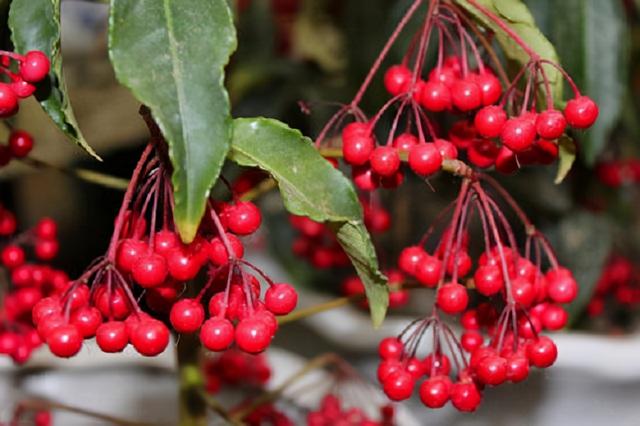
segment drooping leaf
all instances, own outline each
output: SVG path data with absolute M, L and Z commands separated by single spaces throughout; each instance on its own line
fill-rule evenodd
M 563 181 L 571 169 L 576 157 L 576 148 L 574 140 L 566 136 L 563 136 L 558 139 L 559 153 L 558 151 L 559 162 L 558 169 L 554 183 L 559 184 Z
M 536 25 L 534 18 L 525 3 L 520 0 L 476 0 L 479 5 L 503 20 L 513 32 L 529 46 L 540 58 L 559 63 L 558 56 L 554 47 Z M 475 7 L 467 0 L 453 0 L 460 6 L 467 11 L 484 26 L 494 32 L 497 40 L 504 52 L 506 57 L 522 65 L 527 64 L 531 59 L 528 53 L 506 32 L 492 20 Z M 563 102 L 563 80 L 561 74 L 551 66 L 545 64 L 544 68 L 553 90 L 554 103 L 559 107 Z
M 60 48 L 60 0 L 13 0 L 10 5 L 9 16 L 9 26 L 11 30 L 11 36 L 16 52 L 23 54 L 31 50 L 42 50 L 51 60 L 51 70 L 47 78 L 38 84 L 35 96 L 40 103 L 43 109 L 63 132 L 91 155 L 98 159 L 100 159 L 84 138 L 79 128 L 70 103 L 62 69 L 62 58 Z
M 577 135 L 581 149 L 581 158 L 589 165 L 593 165 L 598 155 L 605 146 L 609 134 L 621 114 L 625 95 L 624 90 L 627 79 L 628 34 L 622 2 L 595 0 L 565 0 L 558 2 L 553 2 L 553 6 L 548 9 L 550 26 L 549 36 L 557 48 L 565 68 L 572 76 L 581 91 L 595 100 L 599 106 L 600 112 L 597 122 L 590 129 Z
M 172 179 L 175 202 L 174 219 L 182 239 L 187 242 L 193 239 L 203 213 L 210 189 L 218 177 L 229 147 L 232 129 L 228 96 L 224 84 L 224 68 L 236 46 L 236 34 L 227 0 L 111 0 L 109 27 L 109 52 L 118 80 L 132 91 L 139 100 L 149 107 L 169 146 L 169 154 L 173 167 Z
M 276 120 L 261 118 L 242 118 L 234 120 L 234 127 L 230 158 L 240 165 L 258 167 L 268 172 L 277 181 L 286 209 L 293 214 L 307 216 L 315 221 L 328 223 L 336 233 L 338 240 L 351 260 L 365 286 L 374 326 L 378 326 L 384 319 L 388 302 L 388 289 L 385 278 L 379 271 L 375 252 L 368 233 L 363 223 L 361 208 L 354 189 L 346 177 L 327 162 L 317 151 L 310 140 L 297 131 Z

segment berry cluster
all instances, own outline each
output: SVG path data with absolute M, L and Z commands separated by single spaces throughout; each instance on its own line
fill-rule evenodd
M 307 419 L 307 426 L 330 426 L 340 424 L 351 426 L 392 426 L 394 423 L 394 407 L 388 404 L 384 405 L 380 408 L 380 421 L 373 420 L 361 409 L 357 407 L 345 408 L 339 396 L 329 393 L 323 397 L 317 410 L 308 412 Z
M 608 186 L 613 188 L 617 188 L 626 185 L 640 183 L 640 159 L 630 158 L 631 159 L 605 161 L 598 164 L 596 168 L 596 175 L 599 181 Z
M 615 312 L 617 307 L 627 311 L 632 310 L 640 304 L 640 271 L 634 263 L 628 258 L 622 255 L 614 254 L 609 257 L 599 278 L 591 299 L 587 307 L 587 314 L 591 317 L 597 317 L 601 316 L 607 312 Z M 606 304 L 610 304 L 610 309 L 605 310 Z
M 251 426 L 261 426 L 265 425 L 278 426 L 294 426 L 295 424 L 288 416 L 277 408 L 272 404 L 264 404 L 257 407 L 244 418 L 244 424 Z M 238 408 L 242 408 L 242 404 L 241 406 Z
M 35 50 L 27 52 L 25 56 L 12 52 L 4 51 L 0 51 L 0 75 L 6 76 L 9 81 L 7 82 L 0 81 L 0 118 L 5 118 L 14 115 L 19 110 L 19 99 L 29 97 L 35 92 L 37 83 L 41 81 L 48 75 L 50 67 L 50 62 L 47 56 L 43 52 Z M 12 62 L 17 62 L 19 69 L 18 73 L 12 72 Z
M 210 393 L 215 394 L 223 387 L 240 385 L 261 388 L 267 383 L 271 376 L 271 368 L 264 354 L 253 355 L 234 349 L 230 349 L 212 357 L 208 357 L 204 363 L 205 389 Z
M 0 167 L 7 165 L 11 160 L 15 158 L 17 159 L 26 157 L 29 154 L 33 147 L 34 142 L 32 137 L 28 132 L 21 130 L 15 130 L 11 132 L 7 145 L 0 145 Z
M 49 218 L 43 218 L 31 229 L 16 235 L 17 223 L 12 212 L 0 205 L 0 237 L 3 241 L 0 245 L 0 277 L 5 276 L 9 278 L 9 282 L 3 284 L 4 295 L 0 309 L 0 316 L 3 322 L 0 328 L 0 354 L 8 355 L 17 363 L 21 364 L 28 360 L 32 352 L 40 346 L 42 341 L 32 319 L 32 309 L 41 300 L 61 294 L 66 290 L 69 284 L 68 276 L 62 271 L 53 268 L 46 263 L 54 258 L 58 251 L 57 230 L 57 223 Z M 27 246 L 31 248 L 36 262 L 28 262 Z
M 559 305 L 573 302 L 579 289 L 570 271 L 560 266 L 547 240 L 536 230 L 516 204 L 494 180 L 485 175 L 477 175 L 476 180 L 464 179 L 458 199 L 444 213 L 452 213 L 450 222 L 444 224 L 441 236 L 433 243 L 435 230 L 448 215 L 442 214 L 425 234 L 419 244 L 405 248 L 399 256 L 399 267 L 405 273 L 413 277 L 423 286 L 437 289 L 433 314 L 411 323 L 399 338 L 388 338 L 382 341 L 379 350 L 382 361 L 377 374 L 387 396 L 397 401 L 409 398 L 413 392 L 416 381 L 423 377 L 428 377 L 420 386 L 420 395 L 426 407 L 439 408 L 451 399 L 453 406 L 462 411 L 474 411 L 481 401 L 481 390 L 486 385 L 496 386 L 507 381 L 520 382 L 528 376 L 530 366 L 544 368 L 553 364 L 557 355 L 555 344 L 548 337 L 539 335 L 542 329 L 557 330 L 565 326 L 569 314 Z M 513 230 L 499 204 L 481 185 L 485 182 L 511 206 L 523 223 L 527 236 L 524 253 L 520 253 Z M 471 240 L 470 219 L 476 215 L 483 234 L 484 252 L 478 257 L 475 272 L 470 251 Z M 460 320 L 464 331 L 459 338 L 439 317 L 440 312 L 452 315 L 462 314 Z M 416 356 L 422 337 L 430 328 L 433 333 L 431 352 L 422 360 Z M 450 358 L 456 368 L 457 380 L 454 384 L 449 377 L 452 371 Z M 543 253 L 550 265 L 546 273 L 542 272 Z M 471 308 L 470 288 L 475 294 L 476 306 Z M 434 251 L 424 249 L 431 243 Z

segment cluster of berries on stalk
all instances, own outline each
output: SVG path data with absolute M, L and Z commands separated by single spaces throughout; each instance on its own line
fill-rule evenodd
M 459 411 L 474 411 L 481 402 L 482 389 L 486 386 L 495 386 L 508 382 L 519 382 L 527 378 L 530 367 L 547 368 L 555 362 L 558 350 L 551 339 L 540 334 L 543 329 L 552 331 L 564 328 L 569 316 L 561 305 L 573 302 L 579 287 L 570 271 L 560 266 L 548 241 L 530 222 L 515 202 L 497 182 L 485 175 L 475 175 L 473 179 L 465 177 L 458 197 L 431 226 L 418 245 L 405 248 L 399 256 L 399 268 L 423 286 L 437 289 L 433 313 L 412 323 L 398 337 L 385 338 L 380 344 L 378 377 L 386 394 L 393 400 L 399 401 L 411 397 L 418 380 L 426 377 L 419 387 L 420 398 L 427 407 L 440 408 L 450 401 Z M 499 202 L 508 204 L 521 221 L 526 234 L 524 252 L 520 251 L 514 232 Z M 483 252 L 477 259 L 475 270 L 471 252 L 471 220 L 476 216 L 483 235 Z M 441 318 L 441 313 L 459 316 L 463 331 L 459 337 Z M 423 358 L 418 352 L 423 341 L 431 341 L 430 352 Z M 482 185 L 487 184 L 502 200 L 498 199 Z M 433 238 L 439 226 L 442 230 L 440 238 Z M 430 329 L 433 339 L 422 339 Z M 542 269 L 546 263 L 549 267 L 544 273 Z M 442 223 L 449 216 L 451 221 Z
M 330 426 L 339 424 L 363 426 L 390 426 L 394 425 L 394 417 L 395 411 L 392 405 L 386 404 L 380 407 L 380 421 L 371 418 L 361 409 L 357 407 L 345 407 L 339 395 L 328 393 L 322 399 L 317 409 L 309 412 L 307 416 L 307 426 Z
M 631 260 L 631 259 L 620 254 L 612 254 L 608 259 L 597 282 L 591 299 L 587 307 L 587 314 L 591 317 L 597 317 L 601 316 L 606 312 L 616 312 L 616 310 L 624 310 L 629 311 L 635 309 L 640 303 L 640 270 Z M 605 309 L 608 303 L 611 309 Z
M 57 254 L 59 245 L 57 239 L 57 223 L 49 218 L 43 218 L 31 229 L 17 234 L 18 225 L 14 215 L 10 210 L 0 205 L 0 274 L 2 298 L 0 309 L 0 317 L 3 321 L 0 325 L 0 354 L 8 355 L 18 364 L 26 363 L 34 350 L 41 346 L 42 340 L 32 318 L 32 309 L 43 299 L 62 294 L 69 287 L 69 279 L 65 272 L 54 268 L 48 264 Z
M 269 380 L 272 374 L 271 367 L 264 353 L 253 355 L 233 348 L 206 358 L 203 366 L 205 381 L 205 387 L 207 391 L 212 394 L 218 393 L 221 389 L 233 386 L 247 386 L 259 388 L 263 388 Z
M 21 130 L 13 130 L 10 135 L 6 145 L 0 144 L 0 167 L 6 166 L 13 159 L 18 159 L 26 157 L 32 150 L 34 143 L 33 137 L 28 132 Z
M 636 184 L 640 183 L 640 159 L 634 158 L 630 158 L 628 159 L 619 159 L 600 162 L 596 168 L 596 175 L 601 183 L 613 188 L 617 188 L 625 185 Z
M 14 52 L 0 51 L 0 74 L 6 77 L 7 81 L 0 81 L 0 118 L 5 118 L 14 115 L 19 110 L 19 100 L 30 96 L 36 91 L 36 85 L 40 82 L 48 75 L 50 68 L 50 63 L 49 59 L 42 51 L 34 50 L 21 55 Z M 11 71 L 13 63 L 17 64 L 18 72 Z

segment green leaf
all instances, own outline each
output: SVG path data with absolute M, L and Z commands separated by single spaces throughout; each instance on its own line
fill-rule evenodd
M 236 36 L 231 14 L 226 0 L 111 0 L 109 27 L 109 52 L 118 80 L 132 91 L 139 100 L 149 107 L 169 146 L 169 154 L 173 167 L 172 181 L 175 201 L 174 220 L 183 241 L 188 242 L 193 239 L 203 214 L 210 189 L 217 179 L 228 151 L 232 132 L 229 100 L 224 85 L 224 68 L 236 46 Z
M 385 277 L 380 273 L 375 252 L 368 233 L 363 223 L 361 207 L 352 185 L 344 175 L 333 167 L 318 153 L 310 139 L 305 137 L 299 132 L 276 120 L 261 118 L 242 118 L 234 120 L 234 127 L 230 158 L 242 166 L 258 167 L 268 172 L 277 181 L 286 209 L 293 214 L 306 216 L 318 222 L 327 222 L 336 233 L 338 240 L 351 260 L 365 286 L 373 323 L 376 327 L 381 324 L 385 316 L 388 303 L 388 288 Z
M 566 69 L 572 76 L 581 91 L 595 100 L 599 104 L 600 113 L 597 121 L 588 131 L 578 134 L 582 156 L 587 165 L 593 165 L 597 157 L 605 146 L 609 134 L 616 124 L 621 113 L 624 100 L 624 93 L 627 76 L 628 34 L 622 2 L 595 0 L 565 0 L 553 3 L 553 7 L 548 9 L 550 26 L 550 37 L 556 46 Z
M 13 0 L 10 5 L 9 18 L 9 24 L 13 44 L 16 51 L 23 54 L 31 50 L 42 50 L 51 60 L 51 69 L 48 78 L 38 84 L 35 96 L 44 110 L 64 133 L 91 155 L 98 159 L 100 159 L 84 138 L 79 128 L 70 103 L 62 69 L 62 58 L 60 48 L 60 0 Z
M 534 18 L 526 5 L 520 0 L 476 0 L 478 4 L 505 21 L 508 26 L 534 51 L 543 59 L 546 59 L 555 63 L 559 63 L 558 56 L 554 47 L 536 25 Z M 466 0 L 453 0 L 469 13 L 484 26 L 494 32 L 497 40 L 504 52 L 506 57 L 522 65 L 527 64 L 531 59 L 528 53 L 508 35 L 505 31 Z M 544 68 L 553 90 L 554 102 L 557 106 L 563 105 L 563 77 L 556 69 L 549 65 L 545 65 Z
M 558 139 L 559 151 L 559 162 L 558 169 L 554 183 L 559 184 L 563 181 L 571 169 L 576 157 L 576 146 L 574 140 L 567 136 L 563 136 Z

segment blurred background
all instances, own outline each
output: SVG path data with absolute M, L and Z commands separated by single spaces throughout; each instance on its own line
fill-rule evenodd
M 637 332 L 640 297 L 640 223 L 637 209 L 640 205 L 639 98 L 640 1 L 629 0 L 527 0 L 539 26 L 556 47 L 563 65 L 581 88 L 600 105 L 600 118 L 594 128 L 578 136 L 578 160 L 563 185 L 554 185 L 554 167 L 525 169 L 502 182 L 536 223 L 550 236 L 563 263 L 572 269 L 581 286 L 580 297 L 570 308 L 572 328 L 557 338 L 560 354 L 558 366 L 523 383 L 489 391 L 477 415 L 461 416 L 452 410 L 428 411 L 418 403 L 410 403 L 407 424 L 600 424 L 615 418 L 615 424 L 635 424 L 640 413 L 636 399 L 640 392 L 640 337 Z M 313 137 L 336 108 L 332 102 L 349 102 L 409 1 L 405 0 L 239 0 L 235 5 L 240 46 L 229 67 L 227 81 L 235 116 L 265 116 L 277 118 Z M 32 156 L 60 167 L 83 167 L 127 178 L 148 136 L 135 99 L 116 82 L 107 56 L 106 33 L 107 6 L 98 2 L 62 1 L 65 72 L 72 104 L 87 140 L 105 161 L 99 164 L 63 138 L 32 99 L 23 103 L 14 124 L 31 132 L 37 142 Z M 177 415 L 175 361 L 171 352 L 151 361 L 131 354 L 106 356 L 88 347 L 77 360 L 63 361 L 52 359 L 44 349 L 20 370 L 1 360 L 0 418 L 22 394 L 38 394 L 101 412 L 162 424 L 174 424 Z M 14 210 L 24 229 L 45 215 L 59 220 L 61 251 L 55 263 L 73 277 L 105 250 L 122 192 L 87 183 L 51 169 L 37 169 L 15 162 L 0 171 L 0 203 Z M 375 348 L 380 337 L 399 332 L 409 320 L 425 312 L 429 295 L 415 293 L 406 307 L 392 311 L 382 330 L 371 331 L 366 312 L 356 307 L 343 308 L 281 327 L 273 346 L 274 379 L 288 376 L 302 360 L 326 351 L 336 351 L 358 367 L 364 376 L 375 379 Z M 267 216 L 266 224 L 252 242 L 252 257 L 276 278 L 288 279 L 302 289 L 301 304 L 308 305 L 340 296 L 341 282 L 350 271 L 317 272 L 308 261 L 295 257 L 290 249 L 295 235 L 277 198 L 267 195 L 260 200 Z M 453 197 L 456 179 L 444 175 L 433 180 L 434 191 L 411 179 L 401 190 L 377 195 L 390 210 L 392 230 L 374 235 L 383 267 L 391 268 L 401 248 L 417 240 L 434 217 Z M 368 93 L 362 108 L 371 112 L 387 98 L 379 78 Z M 92 420 L 64 413 L 54 414 L 55 424 L 92 424 Z M 398 62 L 408 41 L 400 39 L 387 64 Z M 235 176 L 238 170 L 228 169 L 224 175 Z M 5 138 L 9 131 L 0 128 L 0 137 Z

